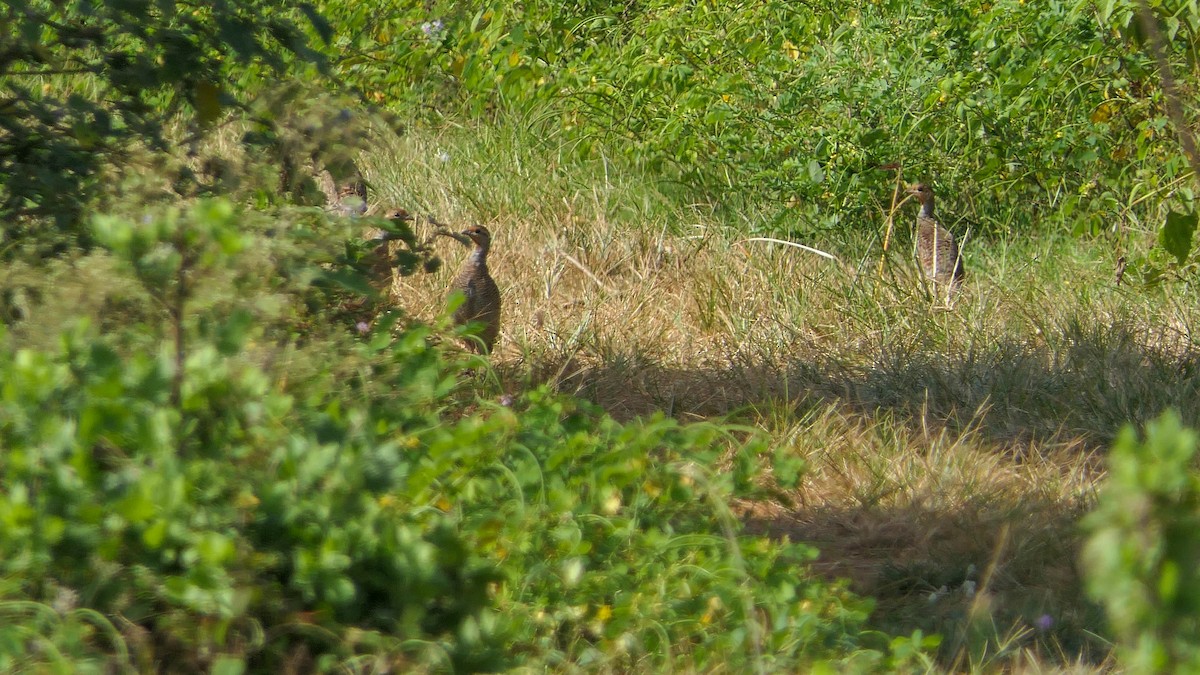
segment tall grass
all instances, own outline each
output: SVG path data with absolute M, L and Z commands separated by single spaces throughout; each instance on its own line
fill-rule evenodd
M 1118 256 L 1153 257 L 1151 233 L 1134 231 L 1120 253 L 1105 239 L 969 239 L 964 246 L 969 281 L 949 305 L 917 275 L 909 246 L 915 206 L 905 205 L 896 218 L 896 240 L 885 255 L 881 245 L 886 213 L 830 240 L 800 242 L 835 254 L 837 261 L 773 243 L 744 240 L 760 226 L 751 210 L 692 207 L 617 163 L 560 162 L 553 142 L 525 126 L 455 126 L 387 139 L 363 160 L 376 202 L 430 213 L 454 226 L 484 221 L 495 235 L 491 266 L 504 296 L 503 330 L 493 364 L 501 386 L 509 394 L 543 381 L 593 400 L 618 417 L 630 418 L 661 410 L 681 419 L 729 419 L 753 424 L 810 467 L 801 487 L 771 502 L 741 504 L 742 516 L 753 529 L 817 543 L 823 552 L 818 569 L 879 600 L 874 622 L 893 632 L 918 628 L 943 632 L 945 664 L 956 669 L 1033 668 L 1104 663 L 1108 653 L 1099 612 L 1082 598 L 1076 520 L 1091 504 L 1101 469 L 1097 458 L 1123 423 L 1144 421 L 1171 405 L 1198 419 L 1200 376 L 1192 333 L 1198 311 L 1186 283 L 1148 284 L 1135 268 L 1117 285 Z M 451 274 L 465 252 L 448 242 L 442 273 L 398 281 L 395 300 L 417 318 L 438 315 Z M 955 225 L 950 206 L 941 218 Z

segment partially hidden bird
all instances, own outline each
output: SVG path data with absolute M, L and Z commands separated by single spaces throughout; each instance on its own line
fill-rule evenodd
M 918 183 L 908 187 L 907 192 L 915 196 L 921 205 L 916 224 L 916 245 L 918 261 L 925 275 L 940 284 L 948 284 L 952 289 L 963 281 L 965 273 L 958 245 L 953 235 L 937 221 L 934 215 L 934 195 L 932 187 L 925 183 Z
M 465 299 L 455 310 L 452 318 L 456 324 L 462 326 L 477 322 L 483 325 L 477 334 L 478 340 L 467 338 L 467 346 L 475 352 L 491 353 L 499 334 L 501 311 L 501 297 L 499 289 L 488 269 L 487 259 L 492 239 L 489 230 L 481 225 L 473 225 L 457 233 L 444 231 L 438 232 L 465 243 L 472 243 L 474 248 L 460 270 L 451 287 L 451 294 L 461 293 Z
M 391 231 L 379 228 L 368 228 L 363 235 L 364 239 L 373 246 L 368 258 L 368 272 L 371 283 L 376 289 L 382 292 L 390 287 L 394 287 L 394 266 L 393 257 L 399 245 L 397 235 Z M 407 210 L 400 208 L 396 208 L 385 212 L 382 217 L 393 222 L 394 226 L 401 227 L 415 220 Z
M 356 175 L 347 182 L 338 187 L 336 198 L 333 204 L 333 210 L 346 217 L 363 216 L 367 210 L 367 187 L 365 181 Z

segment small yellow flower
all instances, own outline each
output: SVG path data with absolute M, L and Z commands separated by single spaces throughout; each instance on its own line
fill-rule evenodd
M 705 613 L 701 618 L 701 623 L 706 626 L 714 620 L 718 612 L 723 608 L 723 604 L 721 600 L 718 596 L 712 596 L 707 603 L 707 609 Z
M 611 618 L 612 614 L 613 614 L 612 609 L 609 605 L 605 604 L 600 606 L 597 610 L 595 616 L 596 620 L 603 622 Z
M 620 510 L 622 503 L 620 494 L 615 491 L 611 491 L 605 498 L 602 504 L 602 512 L 606 515 L 614 515 Z
M 390 494 L 386 494 L 379 497 L 377 501 L 380 507 L 386 508 L 392 506 L 396 501 L 394 496 Z

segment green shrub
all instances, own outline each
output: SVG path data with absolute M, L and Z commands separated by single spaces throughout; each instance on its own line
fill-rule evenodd
M 399 3 L 383 13 L 361 4 L 323 3 L 320 10 L 334 19 L 337 70 L 371 96 L 416 114 L 515 112 L 542 133 L 583 154 L 613 152 L 723 203 L 774 203 L 781 224 L 800 229 L 856 227 L 878 219 L 879 209 L 890 205 L 892 175 L 875 170 L 879 164 L 900 163 L 907 179 L 934 178 L 943 186 L 950 212 L 969 218 L 976 233 L 1071 228 L 1080 233 L 1103 232 L 1123 219 L 1142 220 L 1174 197 L 1187 164 L 1176 152 L 1152 62 L 1116 32 L 1132 22 L 1132 3 L 1107 3 L 1103 12 L 1079 0 L 829 3 L 818 6 L 791 3 L 527 2 L 517 11 L 508 3 Z M 1189 52 L 1188 31 L 1200 15 L 1177 2 L 1164 10 L 1180 65 Z
M 1110 474 L 1100 494 L 1099 504 L 1083 523 L 1089 537 L 1082 555 L 1090 596 L 1106 608 L 1123 663 L 1134 672 L 1187 672 L 1200 667 L 1200 571 L 1195 564 L 1200 555 L 1200 473 L 1196 464 L 1197 432 L 1184 428 L 1178 415 L 1170 411 L 1147 425 L 1142 440 L 1131 427 L 1124 430 L 1111 451 L 1108 463 Z
M 0 64 L 0 90 L 5 98 L 0 122 L 6 131 L 0 142 L 0 214 L 6 222 L 7 234 L 39 237 L 50 245 L 64 244 L 38 231 L 43 219 L 52 218 L 59 231 L 81 235 L 82 213 L 103 190 L 105 179 L 145 149 L 164 153 L 190 134 L 192 143 L 215 127 L 229 108 L 245 108 L 275 77 L 325 65 L 321 54 L 311 49 L 301 25 L 306 24 L 327 35 L 328 27 L 307 3 L 297 9 L 270 1 L 232 2 L 217 0 L 202 6 L 143 0 L 79 3 L 15 0 L 0 10 L 0 18 L 6 26 L 6 40 Z
M 329 299 L 338 265 L 304 248 L 305 228 L 272 227 L 217 200 L 135 221 L 106 217 L 95 220 L 97 242 L 153 303 L 135 321 L 101 330 L 82 316 L 55 347 L 15 347 L 13 333 L 0 333 L 0 544 L 0 669 L 117 667 L 276 672 L 284 667 L 325 670 L 354 664 L 397 669 L 493 670 L 514 665 L 655 670 L 669 668 L 794 669 L 823 660 L 871 670 L 920 661 L 933 642 L 920 636 L 894 641 L 862 629 L 870 604 L 804 572 L 815 551 L 807 546 L 738 535 L 730 499 L 761 494 L 767 452 L 746 430 L 710 424 L 684 425 L 661 418 L 621 425 L 590 405 L 540 389 L 497 403 L 473 396 L 461 362 L 447 360 L 427 343 L 430 327 L 398 328 L 388 314 L 369 327 L 309 324 L 306 316 L 266 310 L 263 284 L 292 301 Z M 286 344 L 270 345 L 268 366 L 259 360 L 260 342 L 304 336 L 305 358 L 286 359 Z M 797 473 L 781 464 L 781 480 Z

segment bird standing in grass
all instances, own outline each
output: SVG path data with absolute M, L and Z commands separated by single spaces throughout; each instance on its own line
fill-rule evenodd
M 488 269 L 487 258 L 491 243 L 491 234 L 485 226 L 475 225 L 467 228 L 460 233 L 441 232 L 464 243 L 468 241 L 474 244 L 474 248 L 458 274 L 451 288 L 451 293 L 461 292 L 465 297 L 464 302 L 454 311 L 453 320 L 459 326 L 476 322 L 483 323 L 482 328 L 477 335 L 484 353 L 490 353 L 499 334 L 501 310 L 501 298 L 499 290 Z M 475 339 L 468 339 L 468 347 L 478 352 L 481 346 Z
M 398 237 L 392 232 L 379 228 L 369 228 L 364 234 L 364 239 L 375 245 L 369 255 L 368 262 L 369 277 L 373 286 L 381 291 L 394 285 L 393 272 L 395 265 L 393 258 L 399 244 L 395 241 Z M 405 209 L 397 208 L 386 212 L 382 217 L 387 220 L 392 221 L 395 227 L 401 228 L 415 220 Z
M 949 284 L 951 290 L 962 282 L 965 274 L 959 249 L 953 234 L 939 224 L 934 215 L 934 194 L 930 185 L 923 183 L 918 183 L 907 188 L 907 192 L 915 196 L 921 205 L 917 220 L 916 244 L 918 261 L 926 276 L 941 284 Z

